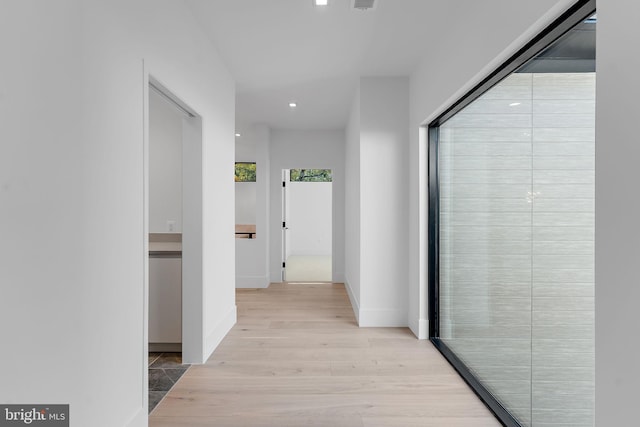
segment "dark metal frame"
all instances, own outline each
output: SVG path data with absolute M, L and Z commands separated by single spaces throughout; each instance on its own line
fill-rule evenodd
M 429 179 L 428 240 L 428 299 L 429 321 L 429 339 L 503 425 L 507 427 L 522 427 L 518 420 L 488 391 L 463 362 L 440 338 L 439 303 L 439 247 L 440 213 L 439 204 L 440 200 L 438 162 L 439 127 L 445 122 L 503 79 L 517 70 L 566 33 L 575 26 L 595 13 L 596 7 L 596 0 L 579 0 L 551 24 L 520 49 L 461 98 L 447 109 L 428 125 L 428 175 Z

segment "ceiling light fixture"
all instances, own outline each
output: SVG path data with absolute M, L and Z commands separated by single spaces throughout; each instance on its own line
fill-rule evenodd
M 313 4 L 316 6 L 327 6 L 328 4 L 328 0 L 313 0 Z
M 239 133 L 235 133 L 236 138 L 237 137 L 241 137 L 241 134 Z
M 289 105 L 289 107 L 294 108 L 298 107 L 297 106 L 297 103 L 295 102 L 290 102 Z
M 521 105 L 521 103 L 519 102 L 515 102 L 508 105 L 512 107 L 513 107 Z

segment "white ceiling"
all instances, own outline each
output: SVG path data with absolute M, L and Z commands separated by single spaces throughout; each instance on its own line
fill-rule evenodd
M 345 127 L 360 76 L 409 76 L 418 64 L 432 52 L 438 57 L 443 46 L 449 56 L 469 54 L 474 44 L 506 27 L 505 17 L 536 17 L 536 13 L 543 13 L 560 0 L 408 0 L 378 0 L 378 9 L 365 12 L 351 9 L 351 0 L 329 0 L 328 7 L 314 7 L 311 0 L 186 0 L 232 73 L 237 83 L 236 120 L 239 132 L 245 126 L 255 123 L 266 124 L 275 129 L 340 129 Z M 294 111 L 287 106 L 290 101 L 296 101 L 299 106 Z
M 345 127 L 359 76 L 408 76 L 423 56 L 433 29 L 428 20 L 429 16 L 439 16 L 438 20 L 448 20 L 443 0 L 379 0 L 378 9 L 366 12 L 350 9 L 351 0 L 330 0 L 329 7 L 315 7 L 310 0 L 188 0 L 197 18 L 216 46 L 237 82 L 237 121 L 240 128 L 252 123 L 262 123 L 278 129 L 337 129 Z M 287 104 L 294 99 L 299 107 L 293 111 Z

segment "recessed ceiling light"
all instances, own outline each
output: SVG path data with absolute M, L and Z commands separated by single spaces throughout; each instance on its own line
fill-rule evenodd
M 519 102 L 515 102 L 510 104 L 508 104 L 512 107 L 518 106 L 522 104 Z
M 313 0 L 313 4 L 316 6 L 324 6 L 328 5 L 328 0 Z
M 297 106 L 297 103 L 295 102 L 290 102 L 289 105 L 289 107 L 294 108 L 298 107 Z
M 235 133 L 236 138 L 237 137 L 241 137 L 241 134 L 239 133 Z

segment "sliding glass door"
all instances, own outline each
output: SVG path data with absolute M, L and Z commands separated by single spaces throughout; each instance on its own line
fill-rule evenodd
M 492 83 L 472 94 L 430 126 L 430 241 L 431 339 L 507 426 L 593 426 L 594 384 L 594 275 L 595 22 L 592 2 L 580 2 L 546 33 L 546 47 L 540 51 L 541 38 L 534 56 L 515 58 L 516 64 L 495 75 Z

